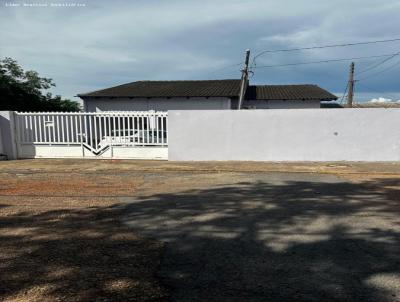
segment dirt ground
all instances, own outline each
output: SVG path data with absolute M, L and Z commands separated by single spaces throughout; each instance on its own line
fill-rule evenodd
M 92 160 L 22 160 L 0 162 L 0 301 L 189 301 L 292 301 L 400 301 L 400 223 L 400 164 L 396 163 L 236 163 L 181 163 L 148 161 Z
M 139 238 L 135 234 L 119 221 L 120 211 L 113 208 L 121 196 L 133 196 L 142 182 L 141 177 L 131 177 L 116 170 L 112 173 L 82 174 L 78 164 L 72 172 L 69 162 L 46 161 L 19 161 L 17 162 L 0 162 L 0 301 L 155 301 L 164 300 L 167 296 L 167 292 L 158 282 L 156 274 L 163 247 L 161 242 Z M 98 164 L 94 161 L 89 163 L 94 167 Z M 28 171 L 32 167 L 36 167 L 36 171 Z

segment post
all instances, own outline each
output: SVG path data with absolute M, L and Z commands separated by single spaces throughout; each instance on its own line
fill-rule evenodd
M 350 108 L 354 107 L 353 106 L 354 86 L 354 75 L 355 65 L 353 61 L 350 66 L 349 81 L 349 88 L 347 106 Z
M 19 146 L 18 135 L 16 127 L 17 117 L 15 112 L 11 111 L 0 111 L 0 129 L 1 135 L 0 139 L 2 140 L 0 145 L 2 145 L 2 149 L 0 152 L 7 156 L 8 159 L 18 159 L 18 152 Z
M 250 49 L 247 49 L 246 52 L 245 65 L 243 70 L 242 71 L 241 83 L 239 99 L 238 104 L 238 108 L 236 109 L 240 110 L 244 99 L 247 87 L 248 75 L 248 68 L 250 53 Z

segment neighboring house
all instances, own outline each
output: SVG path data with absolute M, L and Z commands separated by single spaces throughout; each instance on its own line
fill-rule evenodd
M 316 108 L 321 108 L 321 101 L 328 101 L 337 100 L 336 96 L 316 85 L 304 84 L 306 85 L 257 85 L 248 87 L 246 93 L 246 99 L 243 105 L 244 108 L 255 109 L 293 109 Z
M 153 110 L 157 111 L 178 110 L 196 110 L 237 109 L 240 87 L 240 80 L 232 79 L 226 80 L 180 81 L 139 81 L 78 95 L 84 101 L 84 109 L 89 112 L 102 111 L 140 111 Z M 300 108 L 319 108 L 321 101 L 328 101 L 337 100 L 336 96 L 315 85 L 251 85 L 247 88 L 245 100 L 242 107 L 246 109 L 277 109 Z

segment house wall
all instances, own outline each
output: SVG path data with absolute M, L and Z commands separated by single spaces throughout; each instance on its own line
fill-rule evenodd
M 258 161 L 400 161 L 400 109 L 326 109 L 278 110 L 182 111 L 169 111 L 169 160 L 205 161 L 210 160 L 224 161 L 229 160 Z
M 265 100 L 249 100 L 244 102 L 243 107 L 255 107 L 255 109 L 293 109 L 320 108 L 320 100 Z
M 149 98 L 151 99 L 143 98 L 101 98 L 97 99 L 93 98 L 88 98 L 84 99 L 84 107 L 86 112 L 107 111 L 140 111 L 153 110 L 157 111 L 178 110 L 209 110 L 230 109 L 230 98 L 205 98 L 195 97 L 193 98 L 173 98 L 169 99 L 163 98 Z

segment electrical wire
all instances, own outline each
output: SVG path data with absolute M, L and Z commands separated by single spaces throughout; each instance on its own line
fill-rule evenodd
M 339 102 L 339 104 L 342 104 L 346 95 L 347 91 L 349 87 L 349 83 L 347 83 L 346 87 L 343 94 L 340 99 Z
M 315 64 L 324 63 L 337 62 L 344 61 L 359 60 L 373 58 L 392 56 L 394 54 L 387 54 L 383 55 L 368 56 L 360 57 L 346 58 L 334 59 L 318 61 L 302 62 L 286 64 L 268 65 L 251 67 L 253 68 L 250 69 L 265 68 L 281 67 L 292 66 L 304 65 Z
M 382 65 L 392 59 L 399 55 L 400 55 L 400 52 L 396 53 L 380 62 L 369 67 L 368 67 L 365 69 L 357 73 L 357 75 L 359 75 L 369 71 L 378 67 Z
M 352 60 L 357 60 L 390 56 L 390 57 L 377 64 L 374 65 L 358 73 L 361 74 L 376 68 L 397 56 L 400 55 L 400 52 L 392 54 L 386 55 L 374 56 L 362 57 L 350 58 L 338 59 L 326 60 L 309 62 L 305 62 L 286 64 L 274 65 L 256 66 L 256 59 L 261 56 L 267 53 L 287 52 L 296 51 L 318 49 L 330 48 L 341 47 L 347 47 L 359 45 L 363 45 L 379 43 L 384 43 L 400 41 L 400 38 L 394 38 L 396 39 L 391 39 L 370 41 L 351 43 L 336 44 L 317 46 L 287 49 L 267 50 L 262 51 L 253 57 L 252 63 L 249 69 L 279 67 L 292 66 L 314 64 L 336 62 Z M 230 68 L 242 65 L 244 63 L 240 62 L 235 64 L 229 65 L 215 70 L 211 72 L 212 74 Z M 381 71 L 383 72 L 387 70 Z M 376 73 L 378 74 L 382 72 Z
M 261 52 L 254 56 L 252 62 L 252 66 L 256 67 L 256 59 L 261 56 L 267 53 L 287 52 L 296 51 L 306 50 L 321 49 L 327 48 L 342 47 L 347 47 L 351 46 L 362 45 L 378 43 L 382 43 L 400 41 L 400 37 L 395 39 L 379 40 L 373 41 L 361 42 L 353 43 L 335 44 L 319 46 L 308 47 L 298 48 L 285 49 L 271 50 L 265 50 Z
M 319 49 L 329 48 L 342 47 L 347 47 L 359 45 L 363 45 L 379 43 L 386 43 L 391 42 L 400 41 L 400 38 L 394 38 L 396 39 L 377 40 L 373 41 L 359 42 L 353 43 L 335 44 L 319 46 L 306 47 L 298 48 L 285 49 L 269 50 L 265 50 L 260 52 L 256 55 L 255 55 L 253 59 L 253 63 L 255 64 L 255 60 L 259 57 L 267 53 L 287 52 L 296 51 L 306 50 Z
M 372 77 L 374 77 L 378 75 L 388 71 L 400 65 L 400 61 L 399 60 L 396 64 L 389 66 L 386 68 L 375 73 L 367 75 L 368 76 L 358 79 L 358 81 L 363 81 Z

